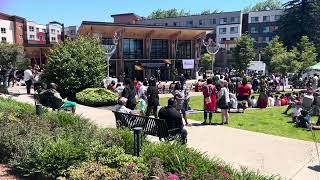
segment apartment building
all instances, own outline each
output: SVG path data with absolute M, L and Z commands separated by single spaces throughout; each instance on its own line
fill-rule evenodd
M 68 26 L 70 27 L 66 27 L 65 30 L 65 36 L 72 39 L 73 41 L 76 37 L 77 33 L 77 26 Z
M 27 43 L 30 44 L 46 44 L 46 34 L 47 30 L 46 25 L 38 24 L 32 21 L 27 21 L 26 26 L 27 27 L 26 29 Z
M 8 15 L 9 14 L 1 13 L 0 11 L 0 42 L 9 43 L 13 43 L 21 45 L 23 45 L 24 41 L 24 33 L 25 19 L 21 17 Z
M 254 43 L 255 48 L 259 49 L 263 48 L 267 46 L 270 40 L 275 36 L 276 36 L 276 32 L 278 28 L 279 24 L 279 20 L 281 16 L 284 12 L 283 10 L 269 10 L 267 11 L 250 12 L 248 16 L 248 32 Z

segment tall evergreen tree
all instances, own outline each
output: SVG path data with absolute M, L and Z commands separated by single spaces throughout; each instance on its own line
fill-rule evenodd
M 313 43 L 314 43 L 317 48 L 318 53 L 320 53 L 320 0 L 291 0 L 284 5 L 285 9 L 285 14 L 281 17 L 280 22 L 279 32 L 278 32 L 280 36 L 282 41 L 289 47 L 293 47 L 294 45 L 298 43 L 302 36 L 308 36 Z

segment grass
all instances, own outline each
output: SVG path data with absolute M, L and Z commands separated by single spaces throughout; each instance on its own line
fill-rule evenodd
M 231 113 L 229 122 L 228 127 L 263 133 L 268 134 L 296 139 L 304 140 L 309 141 L 314 141 L 311 131 L 307 131 L 306 129 L 300 128 L 295 127 L 293 123 L 288 123 L 292 117 L 281 114 L 287 107 L 274 107 L 272 108 L 264 109 L 248 110 L 244 113 Z M 203 96 L 195 96 L 190 98 L 190 106 L 194 109 L 203 109 Z M 203 122 L 203 113 L 198 113 L 189 115 L 188 118 L 196 121 Z M 215 113 L 213 117 L 213 121 L 216 122 L 221 123 L 221 113 Z M 166 105 L 167 97 L 165 98 L 161 98 L 160 102 L 162 106 Z M 314 131 L 318 140 L 316 141 L 320 142 L 320 131 Z M 312 117 L 312 122 L 316 122 L 318 117 Z

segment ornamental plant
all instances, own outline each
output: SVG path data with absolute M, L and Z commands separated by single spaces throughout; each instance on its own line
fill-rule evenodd
M 71 99 L 75 99 L 76 93 L 81 91 L 87 88 L 94 87 L 99 87 L 105 75 L 106 67 L 105 59 L 105 55 L 103 50 L 100 46 L 99 41 L 93 38 L 87 37 L 78 37 L 75 41 L 68 40 L 59 44 L 52 49 L 48 56 L 48 62 L 42 75 L 41 74 L 41 79 L 43 82 L 48 84 L 52 82 L 58 84 L 58 90 L 63 97 L 68 97 Z

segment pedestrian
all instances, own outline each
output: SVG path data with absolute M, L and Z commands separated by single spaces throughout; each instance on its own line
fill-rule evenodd
M 147 89 L 147 94 L 146 92 L 148 104 L 147 107 L 146 116 L 150 116 L 151 112 L 152 111 L 155 118 L 159 117 L 158 116 L 157 111 L 157 109 L 159 105 L 159 98 L 158 89 L 156 85 L 156 80 L 152 78 L 152 79 L 149 80 L 149 87 Z
M 220 80 L 220 84 L 221 88 L 218 94 L 217 103 L 218 108 L 222 109 L 221 110 L 222 118 L 222 125 L 227 124 L 228 124 L 229 116 L 229 111 L 228 113 L 230 101 L 228 86 L 228 85 L 227 81 L 223 80 Z
M 146 94 L 147 90 L 148 86 L 147 88 L 148 84 L 147 81 L 144 81 L 142 85 L 140 87 L 138 91 L 139 105 L 140 110 L 138 111 L 140 111 L 140 115 L 145 115 L 146 107 L 146 101 L 147 99 Z
M 11 67 L 10 70 L 9 74 L 8 87 L 10 84 L 10 82 L 12 82 L 12 86 L 13 88 L 16 80 L 16 75 L 17 69 L 11 65 L 9 66 Z
M 123 97 L 127 98 L 127 100 L 126 107 L 132 110 L 134 110 L 136 106 L 136 97 L 135 99 L 136 93 L 135 88 L 132 81 L 130 80 L 132 79 L 126 78 L 124 81 L 124 85 L 125 87 L 121 95 L 121 97 Z
M 27 90 L 27 94 L 30 95 L 31 91 L 31 87 L 33 82 L 34 77 L 33 76 L 32 70 L 32 66 L 28 66 L 28 67 L 24 72 L 24 79 L 26 86 Z
M 216 110 L 216 93 L 217 91 L 215 85 L 213 85 L 213 81 L 210 77 L 210 79 L 207 79 L 207 84 L 203 87 L 204 105 L 204 122 L 201 124 L 206 125 L 207 125 L 207 117 L 209 113 L 209 123 L 211 126 L 212 120 L 212 116 L 213 114 Z
M 182 113 L 183 117 L 185 121 L 186 126 L 190 126 L 190 124 L 188 122 L 186 114 L 186 103 L 187 105 L 186 101 L 186 97 L 184 96 L 186 96 L 185 92 L 182 88 L 180 83 L 178 82 L 175 87 L 175 90 L 173 91 L 173 95 L 176 102 L 177 102 L 176 107 L 177 110 Z

